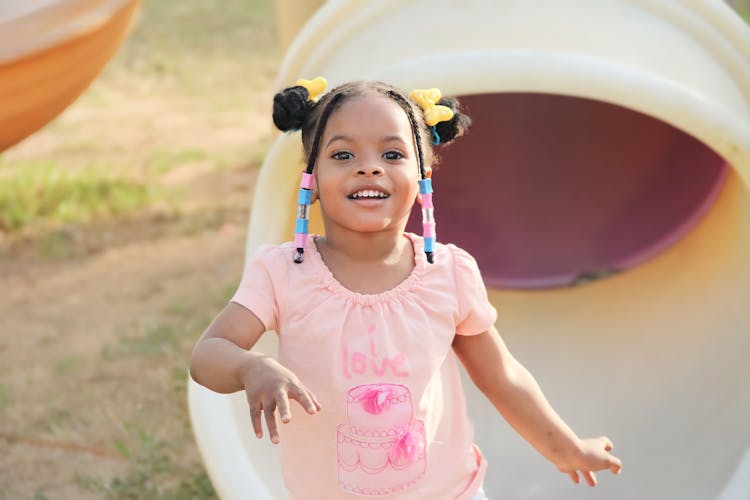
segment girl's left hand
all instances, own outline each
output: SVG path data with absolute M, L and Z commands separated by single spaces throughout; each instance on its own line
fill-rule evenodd
M 593 487 L 597 484 L 594 471 L 609 469 L 613 474 L 620 474 L 622 465 L 620 459 L 609 453 L 613 448 L 612 442 L 605 436 L 601 436 L 597 438 L 589 438 L 580 440 L 576 454 L 568 460 L 558 465 L 558 469 L 562 472 L 567 473 L 577 485 L 580 481 L 578 470 L 582 473 L 588 484 Z

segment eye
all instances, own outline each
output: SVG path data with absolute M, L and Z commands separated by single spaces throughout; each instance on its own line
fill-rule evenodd
M 401 152 L 393 150 L 394 151 L 388 151 L 384 153 L 383 152 L 383 157 L 387 160 L 397 160 L 402 159 L 405 157 L 404 156 Z
M 349 160 L 354 158 L 353 154 L 347 151 L 335 151 L 331 156 L 332 159 L 339 160 Z

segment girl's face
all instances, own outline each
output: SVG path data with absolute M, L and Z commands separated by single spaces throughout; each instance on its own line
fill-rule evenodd
M 330 115 L 321 142 L 315 173 L 319 199 L 327 232 L 340 229 L 359 232 L 375 232 L 387 230 L 403 232 L 418 191 L 419 171 L 412 130 L 406 113 L 396 102 L 385 96 L 374 94 L 348 98 Z

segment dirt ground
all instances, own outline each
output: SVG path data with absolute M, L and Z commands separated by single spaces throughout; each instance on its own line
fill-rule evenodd
M 193 475 L 202 473 L 199 458 L 187 424 L 184 387 L 189 349 L 238 279 L 242 267 L 245 227 L 256 169 L 241 169 L 192 181 L 208 196 L 222 201 L 222 209 L 211 224 L 196 227 L 187 215 L 171 218 L 147 215 L 117 224 L 76 230 L 63 236 L 75 250 L 73 257 L 52 260 L 38 256 L 34 243 L 13 247 L 0 262 L 0 326 L 0 376 L 3 384 L 0 437 L 0 498 L 101 498 L 102 490 L 87 488 L 87 482 L 130 476 L 153 443 L 165 446 L 171 467 L 191 469 Z M 154 464 L 144 463 L 144 473 L 158 475 Z

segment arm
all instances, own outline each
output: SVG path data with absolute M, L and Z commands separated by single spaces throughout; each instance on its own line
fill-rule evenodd
M 568 474 L 574 482 L 579 483 L 577 471 L 581 471 L 589 484 L 594 487 L 596 481 L 593 471 L 607 468 L 618 475 L 621 468 L 620 460 L 608 453 L 613 446 L 607 437 L 581 440 L 554 410 L 544 396 L 537 382 L 524 366 L 514 358 L 494 327 L 481 334 L 470 336 L 456 335 L 453 344 L 454 350 L 466 369 L 472 380 L 514 429 L 546 458 L 555 464 L 559 470 Z
M 242 375 L 248 364 L 265 355 L 248 351 L 254 346 L 265 331 L 264 325 L 251 311 L 237 304 L 230 302 L 219 314 L 209 326 L 193 348 L 190 364 L 190 374 L 194 381 L 216 392 L 223 393 L 231 393 L 239 391 L 244 388 Z
M 262 438 L 261 412 L 264 412 L 271 440 L 276 444 L 279 440 L 275 412 L 277 407 L 283 423 L 291 421 L 289 398 L 295 399 L 312 415 L 321 409 L 315 397 L 297 378 L 293 373 L 271 357 L 261 353 L 249 351 L 265 331 L 265 327 L 255 314 L 244 307 L 230 302 L 208 327 L 194 347 L 190 362 L 190 374 L 194 381 L 216 392 L 229 393 L 245 390 L 250 410 L 252 424 L 257 436 Z

